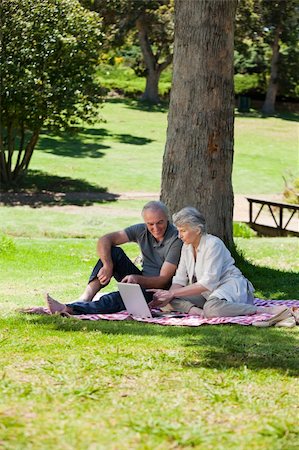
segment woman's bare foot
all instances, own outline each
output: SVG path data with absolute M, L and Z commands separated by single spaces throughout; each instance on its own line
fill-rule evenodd
M 67 311 L 67 307 L 66 305 L 59 302 L 54 299 L 47 293 L 46 296 L 46 301 L 51 314 L 59 314 L 66 313 Z
M 188 312 L 189 315 L 194 315 L 199 316 L 203 318 L 204 316 L 203 311 L 202 309 L 195 306 L 193 306 L 193 308 L 192 306 Z

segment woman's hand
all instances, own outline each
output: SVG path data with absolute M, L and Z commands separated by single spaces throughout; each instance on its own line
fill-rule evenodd
M 153 308 L 156 307 L 160 308 L 166 306 L 169 302 L 173 300 L 174 296 L 173 293 L 167 290 L 157 289 L 147 289 L 147 292 L 154 292 L 153 299 L 149 304 L 149 306 Z

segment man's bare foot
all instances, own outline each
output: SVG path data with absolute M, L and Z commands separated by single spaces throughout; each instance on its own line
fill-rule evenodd
M 51 314 L 59 314 L 66 313 L 67 311 L 67 306 L 59 302 L 54 299 L 47 293 L 46 296 L 46 301 Z

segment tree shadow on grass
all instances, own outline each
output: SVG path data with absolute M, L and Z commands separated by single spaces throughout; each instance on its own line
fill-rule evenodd
M 116 142 L 133 145 L 140 145 L 142 146 L 150 143 L 154 141 L 153 139 L 121 133 L 113 133 L 103 128 L 89 128 L 84 130 L 84 133 L 80 133 L 86 136 L 95 136 L 101 139 L 106 137 L 111 138 L 111 140 Z
M 147 339 L 153 336 L 158 336 L 175 339 L 177 345 L 181 344 L 184 348 L 179 364 L 183 367 L 196 369 L 207 368 L 221 370 L 245 368 L 256 371 L 268 369 L 274 369 L 290 376 L 299 376 L 299 351 L 298 333 L 293 329 L 289 330 L 276 328 L 258 329 L 250 326 L 230 325 L 207 325 L 196 327 L 182 327 L 154 325 L 129 321 L 84 321 L 56 316 L 33 316 L 25 318 L 31 326 L 41 326 L 68 333 L 82 331 L 87 333 L 97 331 L 107 335 L 142 336 Z M 178 364 L 176 359 L 173 364 Z
M 283 300 L 294 299 L 294 291 L 298 296 L 299 288 L 299 277 L 298 272 L 285 271 L 262 266 L 259 266 L 252 263 L 245 258 L 240 250 L 233 249 L 232 253 L 237 266 L 245 276 L 247 278 L 251 281 L 257 291 L 261 293 L 262 298 L 269 299 L 279 299 Z
M 11 190 L 7 192 L 0 191 L 0 203 L 4 205 L 15 206 L 28 205 L 34 208 L 41 207 L 45 205 L 50 206 L 56 205 L 60 206 L 72 204 L 82 206 L 90 205 L 96 202 L 100 203 L 117 200 L 120 195 L 107 192 L 107 188 L 97 186 L 85 180 L 66 177 L 54 176 L 45 172 L 34 170 L 29 170 L 27 175 L 17 187 L 17 191 Z
M 140 100 L 127 98 L 112 98 L 105 101 L 107 103 L 117 104 L 121 104 L 132 110 L 137 110 L 149 112 L 168 112 L 169 108 L 169 100 L 162 100 L 159 104 L 155 105 L 151 103 Z M 272 115 L 265 115 L 258 109 L 252 109 L 248 112 L 239 112 L 236 107 L 236 117 L 253 118 L 261 118 L 265 119 L 273 117 L 279 118 L 283 120 L 299 122 L 299 114 L 296 112 L 278 111 Z
M 122 98 L 114 98 L 106 100 L 106 103 L 121 104 L 122 104 L 128 108 L 133 110 L 137 110 L 149 112 L 168 112 L 169 106 L 169 102 L 167 101 L 162 101 L 158 104 L 152 104 L 152 103 L 136 99 Z
M 184 361 L 183 365 L 187 367 L 204 367 L 222 370 L 233 368 L 245 367 L 251 370 L 273 369 L 285 372 L 292 376 L 298 376 L 299 372 L 299 345 L 298 334 L 294 329 L 288 330 L 284 330 L 273 327 L 264 329 L 256 329 L 250 326 L 246 327 L 241 327 L 231 325 L 227 326 L 213 327 L 211 330 L 207 329 L 202 333 L 200 337 L 193 336 L 186 339 L 185 344 L 187 348 L 193 348 L 192 357 Z M 204 346 L 204 358 L 201 353 Z
M 76 133 L 53 133 L 45 130 L 41 133 L 39 142 L 37 146 L 36 150 L 65 157 L 80 158 L 101 158 L 106 155 L 103 151 L 111 148 L 111 145 L 103 144 L 103 140 L 108 140 L 125 144 L 144 146 L 145 145 L 152 142 L 152 140 L 144 137 L 136 136 L 129 134 L 122 134 L 112 133 L 104 128 L 81 128 L 76 130 Z
M 277 112 L 273 114 L 269 115 L 264 115 L 261 111 L 253 109 L 251 109 L 250 112 L 239 112 L 237 111 L 235 115 L 236 117 L 247 118 L 256 118 L 263 119 L 274 118 L 278 118 L 283 120 L 290 121 L 298 122 L 299 120 L 299 115 L 298 113 L 286 112 Z

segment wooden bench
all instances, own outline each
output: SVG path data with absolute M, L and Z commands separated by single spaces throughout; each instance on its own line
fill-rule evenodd
M 246 197 L 249 203 L 249 226 L 258 232 L 258 234 L 276 236 L 281 236 L 292 235 L 299 236 L 298 219 L 295 215 L 299 210 L 299 205 L 267 200 L 259 198 Z M 265 206 L 272 216 L 275 226 L 268 225 L 270 217 L 264 218 L 264 223 L 257 223 L 257 219 Z M 259 209 L 254 218 L 253 216 L 253 204 L 259 205 Z M 289 214 L 284 224 L 284 218 L 287 211 Z M 292 223 L 292 228 L 290 228 L 290 223 L 293 218 L 295 219 Z

